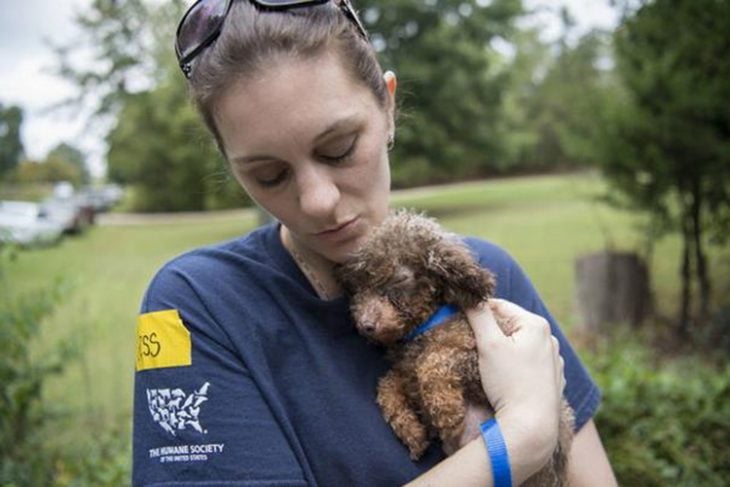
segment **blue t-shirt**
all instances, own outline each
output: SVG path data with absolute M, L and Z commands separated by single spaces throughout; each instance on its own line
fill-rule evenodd
M 280 241 L 277 225 L 271 224 L 238 239 L 189 252 L 167 263 L 154 278 L 143 300 L 138 336 L 138 351 L 134 401 L 133 480 L 134 486 L 392 486 L 405 484 L 445 458 L 436 441 L 418 463 L 411 461 L 407 450 L 385 422 L 375 401 L 376 383 L 389 367 L 383 349 L 371 344 L 357 334 L 349 314 L 347 298 L 321 301 Z M 523 272 L 508 254 L 493 244 L 477 239 L 465 239 L 479 261 L 497 275 L 497 295 L 549 319 L 565 360 L 566 396 L 577 414 L 577 429 L 592 417 L 600 401 L 600 393 Z

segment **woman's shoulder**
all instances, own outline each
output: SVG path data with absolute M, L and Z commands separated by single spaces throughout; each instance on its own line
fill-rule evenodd
M 478 261 L 482 266 L 490 268 L 494 272 L 510 269 L 518 265 L 516 261 L 507 250 L 495 243 L 479 237 L 469 236 L 463 237 L 464 243 L 468 246 Z
M 489 270 L 495 275 L 497 283 L 496 295 L 501 298 L 507 299 L 530 309 L 543 307 L 541 301 L 533 284 L 518 262 L 506 249 L 491 241 L 476 237 L 464 237 L 464 242 L 470 249 L 481 266 Z
M 271 245 L 271 241 L 277 234 L 277 228 L 273 224 L 257 228 L 243 235 L 219 242 L 190 249 L 170 259 L 161 267 L 160 272 L 170 268 L 184 268 L 189 269 L 218 263 L 223 265 L 230 262 L 230 258 L 235 256 L 243 260 L 259 260 L 272 258 L 269 252 Z
M 248 282 L 261 281 L 276 270 L 279 258 L 272 248 L 272 243 L 278 233 L 275 225 L 269 225 L 254 230 L 247 234 L 233 239 L 193 249 L 171 258 L 156 271 L 150 282 L 145 295 L 146 302 L 157 296 L 179 295 L 183 296 L 197 290 L 206 290 L 206 294 L 215 293 L 218 286 L 233 282 L 241 286 Z

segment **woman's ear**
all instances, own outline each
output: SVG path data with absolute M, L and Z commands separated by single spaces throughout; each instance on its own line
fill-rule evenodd
M 395 73 L 389 70 L 384 73 L 383 78 L 386 84 L 389 96 L 388 99 L 388 108 L 387 106 L 389 129 L 389 146 L 392 147 L 395 129 L 394 130 L 395 122 L 395 97 L 397 86 L 397 79 Z
M 383 77 L 387 87 L 390 96 L 392 100 L 390 101 L 394 102 L 397 86 L 397 79 L 395 73 L 389 70 L 384 73 Z

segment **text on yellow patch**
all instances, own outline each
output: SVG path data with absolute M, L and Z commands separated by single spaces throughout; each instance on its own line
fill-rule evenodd
M 137 330 L 137 344 L 136 371 L 159 368 L 187 366 L 191 365 L 191 336 L 181 319 L 177 309 L 166 310 L 142 314 L 138 317 Z

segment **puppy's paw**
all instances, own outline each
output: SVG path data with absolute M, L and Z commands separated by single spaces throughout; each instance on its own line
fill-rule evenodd
M 406 443 L 409 449 L 410 453 L 410 458 L 416 462 L 421 457 L 428 447 L 430 443 L 426 440 L 423 441 L 420 441 L 412 444 Z
M 425 426 L 419 422 L 410 421 L 406 422 L 400 422 L 397 424 L 390 424 L 400 439 L 407 447 L 410 453 L 410 457 L 414 460 L 418 460 L 423 454 L 428 447 L 430 443 L 427 430 Z

